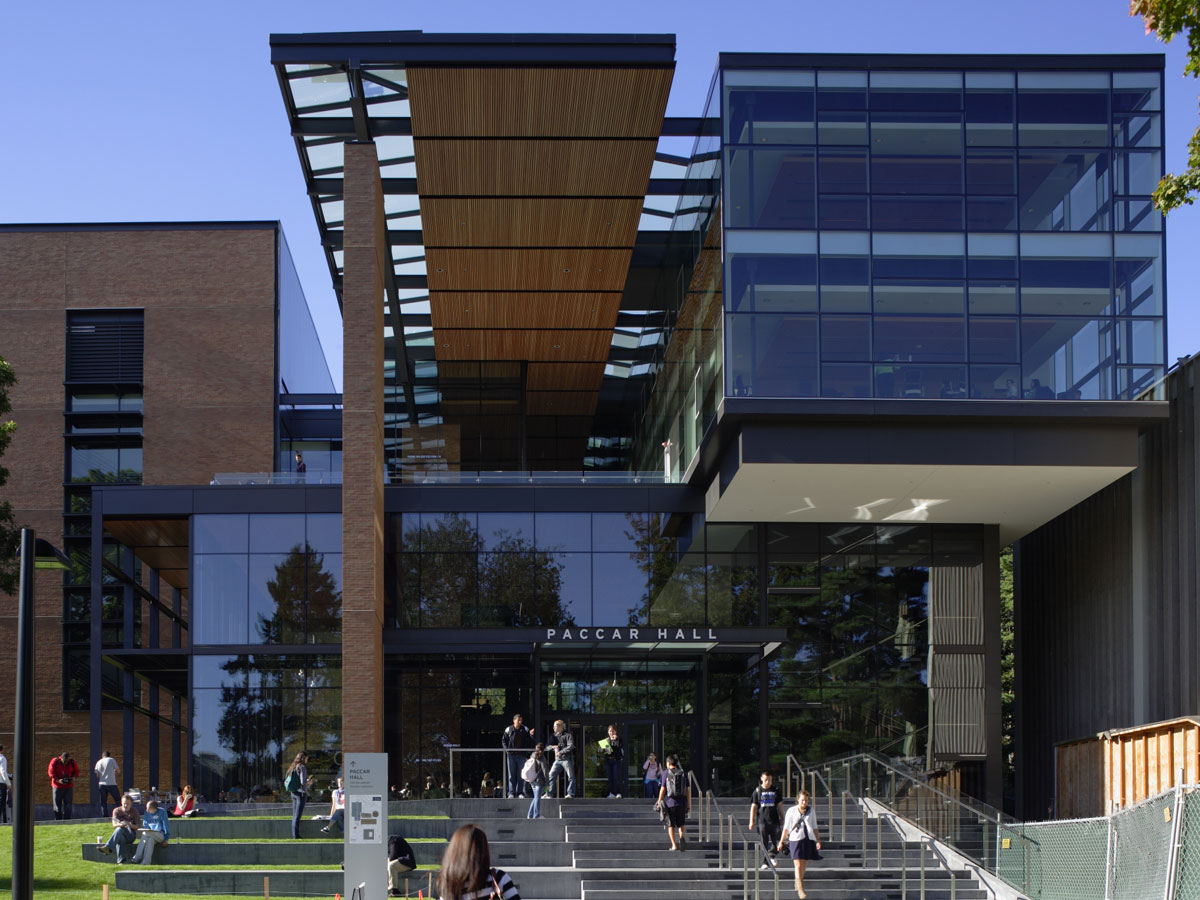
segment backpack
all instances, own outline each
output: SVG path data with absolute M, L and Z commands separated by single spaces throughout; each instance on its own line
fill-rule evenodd
M 301 787 L 301 782 L 298 770 L 292 769 L 285 778 L 283 786 L 285 791 L 289 793 L 295 793 L 299 791 Z
M 538 765 L 536 757 L 531 756 L 524 765 L 521 771 L 521 776 L 526 782 L 533 783 L 537 779 Z
M 666 796 L 669 798 L 681 798 L 685 796 L 686 790 L 685 774 L 681 771 L 672 772 L 668 770 L 665 775 L 666 785 Z

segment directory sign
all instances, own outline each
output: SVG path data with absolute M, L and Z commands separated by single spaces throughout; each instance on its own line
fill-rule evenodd
M 347 753 L 344 757 L 343 779 L 346 796 L 346 821 L 344 855 L 345 867 L 343 897 L 361 896 L 365 900 L 387 900 L 387 753 Z

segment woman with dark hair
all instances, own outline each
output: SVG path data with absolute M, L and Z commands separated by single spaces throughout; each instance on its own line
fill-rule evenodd
M 306 766 L 307 754 L 302 751 L 297 753 L 291 765 L 285 772 L 284 781 L 284 790 L 291 794 L 293 807 L 292 822 L 292 839 L 300 839 L 299 825 L 307 799 L 308 779 Z
M 440 900 L 520 900 L 518 889 L 509 876 L 502 870 L 491 866 L 489 842 L 484 831 L 478 825 L 466 824 L 457 829 L 451 837 L 443 858 L 438 882 Z

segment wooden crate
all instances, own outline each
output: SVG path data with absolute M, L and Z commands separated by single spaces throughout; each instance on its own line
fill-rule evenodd
M 1099 736 L 1057 744 L 1055 748 L 1055 778 L 1056 792 L 1054 810 L 1054 817 L 1063 819 L 1092 817 L 1104 814 L 1103 742 Z M 1040 814 L 1031 813 L 1030 818 L 1041 818 Z

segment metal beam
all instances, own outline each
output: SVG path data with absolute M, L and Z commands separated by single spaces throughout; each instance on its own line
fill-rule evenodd
M 618 195 L 551 195 L 556 199 L 640 199 L 645 196 L 676 196 L 686 193 L 690 194 L 715 192 L 719 186 L 719 179 L 650 178 L 644 194 Z M 343 196 L 343 179 L 330 177 L 312 178 L 307 190 L 310 195 L 326 198 L 337 198 Z M 384 195 L 401 195 L 418 196 L 417 178 L 381 178 Z M 540 195 L 514 195 L 523 197 Z M 444 195 L 421 195 L 431 197 Z M 487 195 L 488 197 L 509 195 Z

